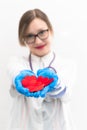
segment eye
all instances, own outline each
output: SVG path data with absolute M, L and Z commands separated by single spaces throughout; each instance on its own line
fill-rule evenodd
M 43 35 L 46 31 L 47 30 L 43 30 L 39 32 L 39 35 Z
M 34 35 L 33 34 L 29 34 L 25 37 L 27 38 L 31 38 L 29 39 L 34 38 Z

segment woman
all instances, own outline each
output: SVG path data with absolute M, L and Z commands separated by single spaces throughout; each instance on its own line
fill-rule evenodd
M 10 61 L 9 66 L 9 75 L 10 75 L 12 82 L 11 80 L 12 85 L 11 86 L 10 93 L 13 98 L 13 104 L 11 116 L 11 120 L 9 128 L 9 130 L 49 130 L 75 130 L 72 123 L 69 113 L 68 105 L 70 100 L 71 91 L 71 87 L 74 80 L 74 70 L 72 73 L 72 66 L 68 65 L 68 61 L 62 59 L 57 55 L 53 52 L 51 47 L 53 38 L 53 29 L 51 24 L 46 14 L 39 9 L 35 9 L 27 11 L 23 14 L 20 20 L 19 25 L 19 39 L 20 45 L 25 46 L 29 49 L 29 53 L 28 57 L 22 57 L 14 58 Z M 45 78 L 45 80 L 47 84 L 43 83 L 41 83 L 43 78 Z M 38 84 L 37 79 L 40 81 Z M 33 83 L 35 82 L 36 84 Z

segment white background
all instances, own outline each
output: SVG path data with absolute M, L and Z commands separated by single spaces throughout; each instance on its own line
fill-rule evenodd
M 46 12 L 50 19 L 53 25 L 55 33 L 55 45 L 60 55 L 74 60 L 77 65 L 77 77 L 74 88 L 73 93 L 73 98 L 71 104 L 71 108 L 73 117 L 78 130 L 82 130 L 87 129 L 87 77 L 87 57 L 86 59 L 87 53 L 87 7 L 86 0 L 71 0 L 73 1 L 67 0 L 13 0 L 2 0 L 4 1 L 0 1 L 0 129 L 6 130 L 5 129 L 7 125 L 7 121 L 9 120 L 9 112 L 11 101 L 11 99 L 9 95 L 9 80 L 7 74 L 7 70 L 6 72 L 8 60 L 11 55 L 26 53 L 27 53 L 27 50 L 19 46 L 18 41 L 18 23 L 20 18 L 23 13 L 29 9 L 35 8 L 39 8 Z

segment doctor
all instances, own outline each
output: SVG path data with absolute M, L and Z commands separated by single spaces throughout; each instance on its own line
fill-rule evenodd
M 27 57 L 22 56 L 20 57 L 13 57 L 9 63 L 8 67 L 10 78 L 11 76 L 11 84 L 10 93 L 13 100 L 13 106 L 11 111 L 10 124 L 8 130 L 49 130 L 75 130 L 69 111 L 69 104 L 71 97 L 72 86 L 74 81 L 74 71 L 72 71 L 73 66 L 70 61 L 64 60 L 66 59 L 61 59 L 56 52 L 54 52 L 52 48 L 53 42 L 53 29 L 51 24 L 47 16 L 44 12 L 39 9 L 33 9 L 24 13 L 21 18 L 19 24 L 19 41 L 20 45 L 25 46 L 29 49 L 29 53 Z M 41 77 L 45 77 L 45 75 L 48 80 L 52 79 L 52 81 L 46 85 L 44 82 L 45 85 L 40 84 L 40 86 L 36 85 L 34 88 L 32 84 L 29 89 L 29 83 L 30 85 L 32 78 L 31 80 L 32 75 L 35 78 L 41 76 Z M 25 81 L 23 85 L 24 78 L 26 80 Z M 24 85 L 27 83 L 28 83 L 28 85 Z M 35 81 L 33 78 L 33 82 Z

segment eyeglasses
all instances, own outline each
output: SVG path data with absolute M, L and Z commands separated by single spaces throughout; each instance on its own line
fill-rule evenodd
M 44 40 L 43 41 L 47 39 L 49 34 L 49 30 L 47 28 L 46 30 L 42 30 L 36 34 L 29 34 L 25 36 L 24 40 L 27 44 L 31 44 L 35 43 L 36 38 L 37 36 L 40 40 Z

